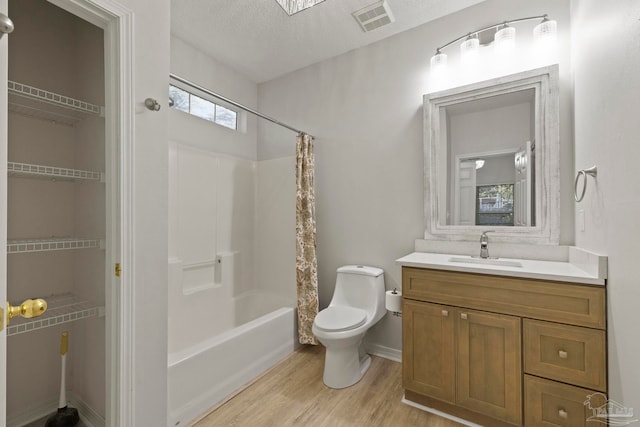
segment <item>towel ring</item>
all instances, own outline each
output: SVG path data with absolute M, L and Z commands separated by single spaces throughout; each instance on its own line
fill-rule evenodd
M 579 170 L 576 177 L 574 187 L 574 193 L 575 201 L 579 203 L 583 200 L 586 191 L 587 185 L 587 175 L 593 176 L 595 180 L 597 173 L 597 168 L 595 165 L 587 169 Z M 578 197 L 578 186 L 579 180 L 582 175 L 583 181 L 582 189 Z

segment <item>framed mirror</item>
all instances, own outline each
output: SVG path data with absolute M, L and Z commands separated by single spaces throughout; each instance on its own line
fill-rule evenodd
M 554 65 L 429 94 L 424 96 L 425 212 L 425 239 L 448 240 L 476 240 L 484 230 L 495 230 L 491 240 L 516 243 L 559 244 L 559 95 L 558 66 Z

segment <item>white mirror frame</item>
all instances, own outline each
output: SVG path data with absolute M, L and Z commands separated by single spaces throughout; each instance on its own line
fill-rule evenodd
M 490 237 L 494 241 L 555 245 L 559 244 L 560 213 L 559 194 L 560 190 L 559 163 L 560 150 L 559 131 L 559 68 L 557 64 L 540 68 L 424 95 L 424 194 L 425 240 L 477 240 L 482 231 L 489 229 L 497 231 Z M 451 105 L 519 91 L 535 89 L 535 140 L 537 155 L 535 167 L 536 225 L 528 227 L 500 226 L 463 226 L 446 224 L 447 176 L 447 139 L 444 109 Z

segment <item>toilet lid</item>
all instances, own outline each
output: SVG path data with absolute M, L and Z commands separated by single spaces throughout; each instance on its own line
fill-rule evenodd
M 366 317 L 366 313 L 364 310 L 352 307 L 335 306 L 331 306 L 319 312 L 315 319 L 315 325 L 320 329 L 327 331 L 338 332 L 356 328 L 364 324 Z

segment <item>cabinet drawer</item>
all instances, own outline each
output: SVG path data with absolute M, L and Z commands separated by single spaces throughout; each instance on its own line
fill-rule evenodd
M 523 323 L 524 349 L 524 371 L 528 373 L 601 391 L 606 392 L 606 343 L 604 331 L 525 319 Z
M 407 298 L 462 307 L 489 311 L 600 329 L 605 329 L 605 293 L 603 287 L 568 284 L 560 282 L 509 277 L 403 267 L 403 296 Z
M 574 427 L 603 427 L 601 422 L 588 420 L 594 414 L 589 405 L 584 403 L 595 393 L 595 398 L 604 398 L 601 394 L 590 390 L 559 383 L 552 381 L 525 375 L 525 426 L 530 427 L 542 426 L 547 427 L 553 426 Z

